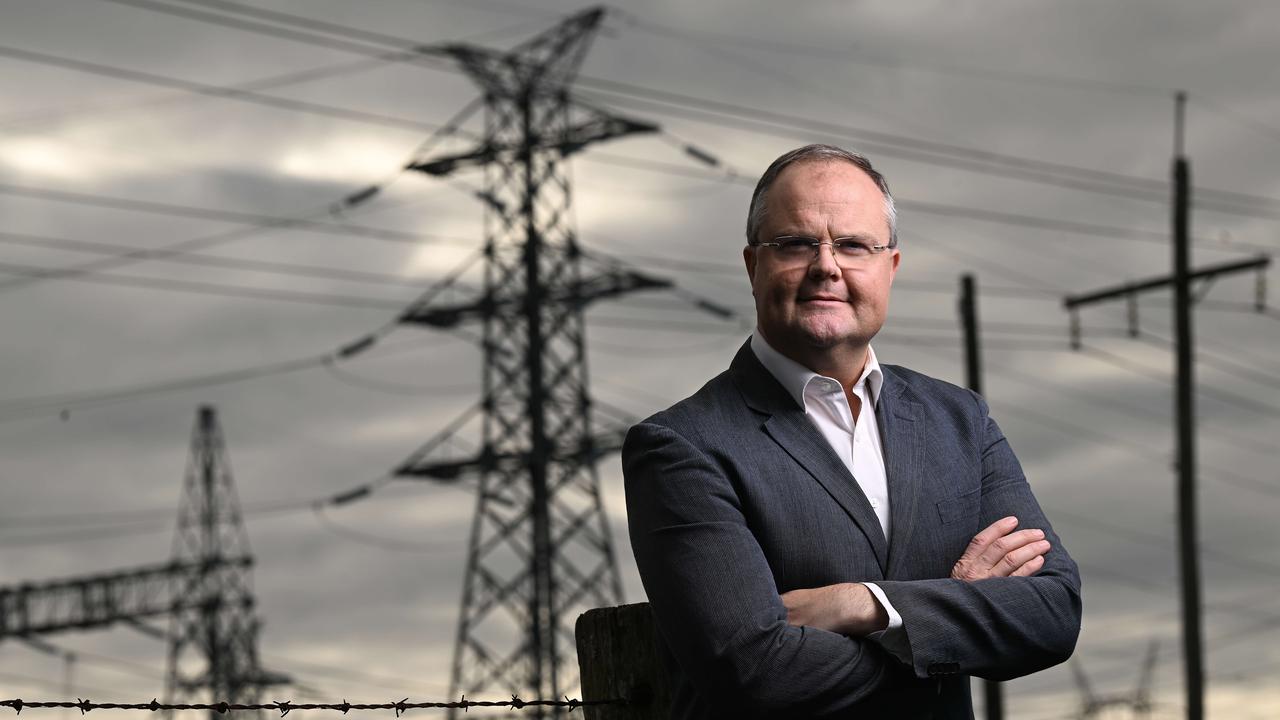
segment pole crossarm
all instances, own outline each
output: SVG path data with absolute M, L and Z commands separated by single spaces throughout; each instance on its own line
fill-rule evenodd
M 491 448 L 485 448 L 478 454 L 468 459 L 454 460 L 428 461 L 427 457 L 412 455 L 393 472 L 396 476 L 427 478 L 434 480 L 448 482 L 456 481 L 469 474 L 484 472 L 517 472 L 531 461 L 532 455 L 528 452 L 496 452 Z M 549 461 L 590 463 L 609 453 L 620 451 L 625 437 L 625 428 L 599 433 L 582 440 L 577 447 L 553 448 L 548 456 Z
M 1066 310 L 1103 301 L 1172 286 L 1176 280 L 1172 274 L 1127 283 L 1123 285 L 1064 297 L 1063 305 Z M 1250 270 L 1264 270 L 1270 266 L 1271 258 L 1268 254 L 1248 259 L 1234 261 L 1203 267 L 1188 274 L 1189 280 L 1211 280 L 1221 275 Z
M 96 575 L 0 587 L 0 639 L 72 630 L 81 630 L 201 608 L 209 596 L 189 591 L 199 585 L 202 577 L 218 577 L 209 571 L 222 568 L 248 568 L 253 564 L 250 557 L 214 558 L 204 562 L 175 562 L 140 567 Z
M 474 300 L 455 304 L 437 305 L 429 302 L 410 306 L 399 318 L 400 322 L 444 328 L 453 327 L 467 320 L 484 320 L 500 315 L 507 316 L 525 311 L 526 304 L 535 300 L 523 293 L 512 295 L 488 293 Z M 566 303 L 581 308 L 594 301 L 617 296 L 638 290 L 669 288 L 673 286 L 672 281 L 638 272 L 616 268 L 576 281 L 563 290 L 536 300 L 540 302 Z
M 562 133 L 536 138 L 534 149 L 540 151 L 556 150 L 563 156 L 568 156 L 583 150 L 587 145 L 637 133 L 651 133 L 659 131 L 659 125 L 622 117 L 593 113 L 595 115 Z M 465 152 L 409 163 L 405 169 L 435 176 L 446 176 L 457 170 L 485 165 L 492 162 L 512 162 L 525 148 L 515 143 L 482 143 Z

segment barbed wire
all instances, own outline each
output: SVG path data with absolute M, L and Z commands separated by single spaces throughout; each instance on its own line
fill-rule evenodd
M 223 714 L 230 712 L 272 710 L 280 711 L 282 717 L 294 710 L 335 710 L 346 714 L 352 710 L 394 710 L 396 718 L 410 709 L 465 709 L 480 707 L 497 707 L 519 710 L 529 707 L 567 707 L 570 712 L 579 707 L 618 704 L 626 704 L 624 699 L 585 700 L 566 698 L 562 700 L 524 700 L 513 694 L 509 700 L 467 700 L 464 694 L 458 701 L 434 701 L 410 702 L 407 697 L 397 702 L 373 703 L 351 703 L 344 699 L 341 703 L 296 703 L 286 700 L 267 703 L 184 703 L 172 704 L 162 703 L 155 699 L 146 703 L 95 703 L 87 699 L 73 701 L 27 701 L 16 699 L 0 701 L 0 707 L 11 707 L 19 714 L 24 709 L 79 709 L 83 715 L 93 710 L 145 710 L 154 712 L 162 710 L 211 710 Z

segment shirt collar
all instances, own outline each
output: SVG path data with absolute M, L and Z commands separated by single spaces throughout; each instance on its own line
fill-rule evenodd
M 801 408 L 806 408 L 805 391 L 812 379 L 826 377 L 814 372 L 782 354 L 769 345 L 757 327 L 750 340 L 751 349 L 761 363 L 779 382 Z M 866 383 L 873 406 L 877 405 L 883 384 L 883 374 L 873 349 L 868 345 L 867 361 L 857 384 Z

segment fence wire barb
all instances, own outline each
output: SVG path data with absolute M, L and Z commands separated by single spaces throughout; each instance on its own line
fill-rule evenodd
M 0 701 L 0 707 L 12 707 L 18 715 L 26 708 L 41 709 L 79 709 L 83 715 L 93 710 L 145 710 L 153 712 L 161 710 L 212 710 L 222 714 L 239 711 L 277 710 L 282 718 L 294 710 L 336 710 L 345 715 L 351 710 L 393 710 L 397 719 L 408 709 L 463 709 L 465 713 L 472 707 L 503 707 L 518 711 L 528 707 L 567 707 L 571 714 L 576 708 L 587 706 L 626 704 L 624 699 L 584 700 L 566 697 L 562 700 L 525 700 L 512 693 L 511 700 L 467 700 L 464 693 L 458 701 L 434 701 L 410 702 L 408 697 L 397 702 L 381 703 L 352 703 L 344 699 L 339 703 L 297 703 L 287 700 L 248 704 L 227 702 L 166 704 L 155 698 L 146 703 L 98 703 L 79 698 L 75 701 L 27 701 L 16 699 Z

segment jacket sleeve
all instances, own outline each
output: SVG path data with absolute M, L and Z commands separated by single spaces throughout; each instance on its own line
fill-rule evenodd
M 790 626 L 764 553 L 747 525 L 735 489 L 723 468 L 673 429 L 650 421 L 631 428 L 622 451 L 630 538 L 640 574 L 659 629 L 683 671 L 701 695 L 721 706 L 736 705 L 740 716 L 788 712 L 822 716 L 854 704 L 892 683 L 895 677 L 911 679 L 908 670 L 873 643 L 814 628 Z
M 1031 577 L 993 578 L 969 582 L 949 578 L 901 581 L 876 581 L 900 614 L 911 650 L 913 669 L 918 677 L 958 674 L 1005 680 L 1029 674 L 1065 661 L 1073 652 L 1079 633 L 1082 609 L 1079 571 L 1052 528 L 1033 495 L 1017 459 L 997 424 L 989 417 L 986 403 L 978 395 L 970 393 L 978 405 L 982 481 L 976 509 L 981 529 L 1011 514 L 1019 519 L 1019 529 L 1041 528 L 1052 546 L 1041 569 Z

